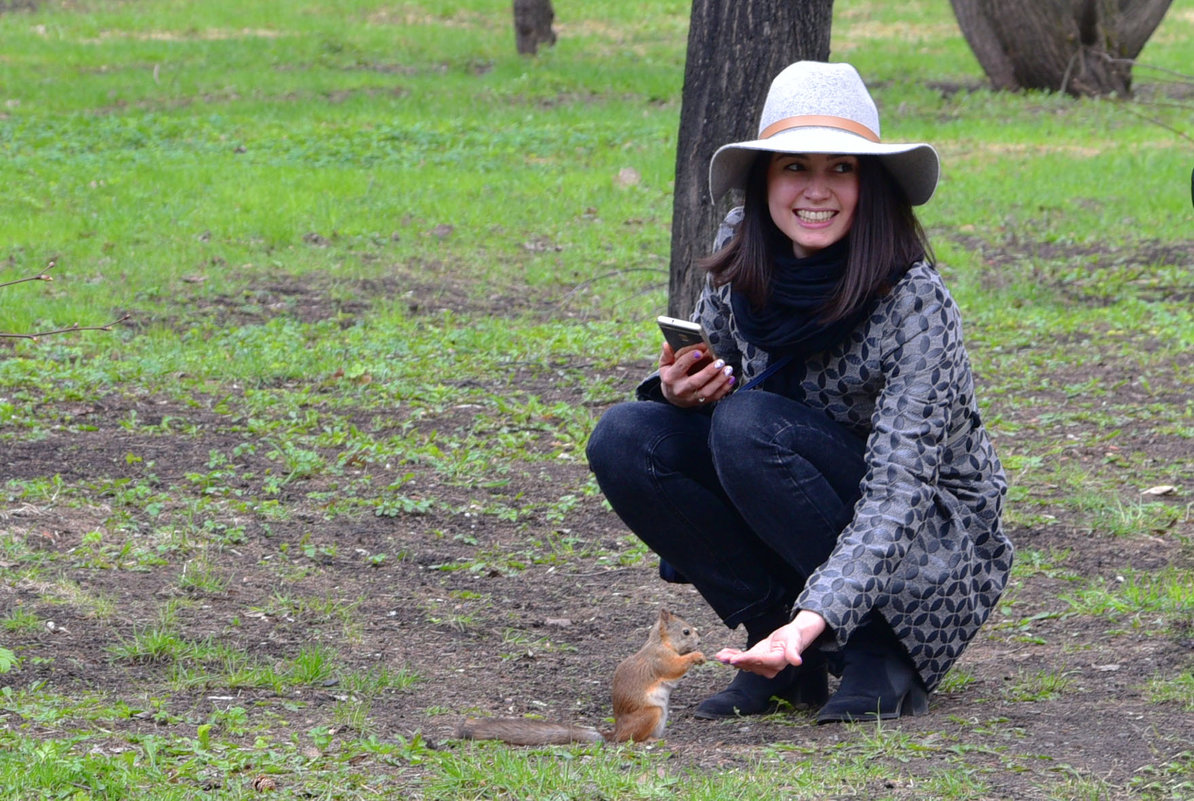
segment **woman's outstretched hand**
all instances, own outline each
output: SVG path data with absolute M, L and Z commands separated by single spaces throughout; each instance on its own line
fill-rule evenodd
M 719 651 L 714 658 L 724 663 L 771 679 L 789 665 L 798 665 L 802 663 L 801 653 L 826 629 L 825 619 L 817 613 L 801 609 L 791 623 L 777 629 L 768 637 L 746 651 L 730 648 Z
M 685 407 L 701 406 L 722 399 L 731 392 L 736 381 L 732 368 L 723 361 L 710 359 L 706 348 L 701 345 L 690 346 L 674 352 L 669 344 L 665 343 L 659 359 L 659 370 L 662 392 L 666 400 L 676 406 Z

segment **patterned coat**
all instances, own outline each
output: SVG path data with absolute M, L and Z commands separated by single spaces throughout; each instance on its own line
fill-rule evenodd
M 867 611 L 874 609 L 885 617 L 907 649 L 929 691 L 934 689 L 989 615 L 1008 581 L 1014 550 L 1000 528 L 1002 504 L 1007 487 L 1003 470 L 981 421 L 975 399 L 973 376 L 963 341 L 959 311 L 937 272 L 927 262 L 914 265 L 847 340 L 789 369 L 801 371 L 789 384 L 799 386 L 799 400 L 866 437 L 866 472 L 852 522 L 843 530 L 830 557 L 809 579 L 794 608 L 812 610 L 824 616 L 839 645 L 844 644 Z M 732 312 L 729 286 L 714 287 L 708 282 L 692 317 L 702 323 L 718 356 L 733 364 L 743 386 L 767 367 L 768 354 L 740 338 Z M 733 212 L 719 233 L 718 246 L 727 240 L 739 215 Z

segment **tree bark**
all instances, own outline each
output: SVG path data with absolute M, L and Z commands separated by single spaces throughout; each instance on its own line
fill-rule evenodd
M 960 29 L 995 89 L 1037 89 L 1065 92 L 1075 96 L 1130 95 L 1132 63 L 1161 21 L 1172 0 L 950 0 Z
M 694 263 L 708 254 L 719 223 L 728 209 L 726 200 L 715 207 L 709 197 L 708 164 L 717 147 L 730 142 L 752 139 L 757 135 L 758 118 L 772 77 L 796 60 L 828 60 L 833 0 L 693 0 L 689 33 L 678 138 L 673 208 L 668 311 L 671 316 L 688 317 L 703 285 L 704 273 Z
M 535 55 L 541 43 L 551 47 L 556 41 L 556 35 L 552 28 L 554 16 L 551 0 L 513 0 L 513 15 L 517 52 L 522 55 Z

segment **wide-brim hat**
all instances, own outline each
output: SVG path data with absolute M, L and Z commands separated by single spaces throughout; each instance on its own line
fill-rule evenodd
M 930 199 L 936 188 L 940 168 L 938 154 L 932 146 L 922 143 L 885 143 L 881 141 L 878 110 L 858 72 L 850 64 L 801 61 L 788 66 L 773 80 L 763 108 L 757 139 L 724 145 L 716 151 L 710 162 L 710 192 L 715 202 L 732 189 L 745 190 L 749 170 L 758 152 L 805 153 L 878 156 L 904 191 L 912 205 L 921 205 Z

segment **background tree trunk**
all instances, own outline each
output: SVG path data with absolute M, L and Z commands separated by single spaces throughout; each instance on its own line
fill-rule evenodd
M 550 0 L 513 0 L 513 15 L 517 52 L 523 55 L 535 55 L 541 43 L 551 47 L 556 41 L 556 35 L 553 30 L 554 11 Z
M 796 60 L 828 60 L 833 0 L 693 0 L 689 33 L 678 139 L 673 209 L 668 312 L 673 316 L 688 318 L 702 287 L 705 273 L 695 268 L 695 262 L 709 254 L 715 232 L 729 205 L 725 200 L 715 208 L 709 197 L 708 162 L 717 148 L 726 143 L 756 138 L 758 119 L 772 77 Z
M 1173 0 L 950 0 L 965 39 L 996 90 L 1035 89 L 1062 91 L 1075 95 L 1131 94 L 1131 64 L 1161 21 Z

